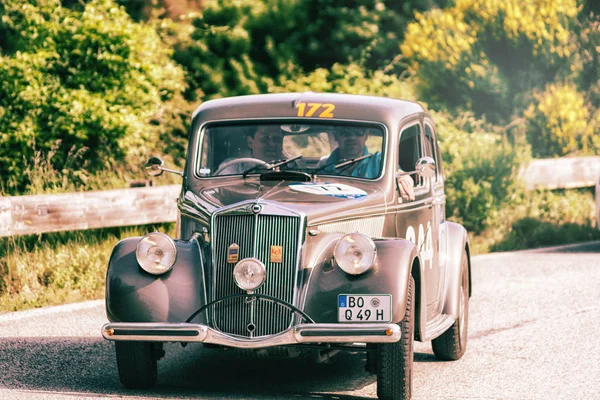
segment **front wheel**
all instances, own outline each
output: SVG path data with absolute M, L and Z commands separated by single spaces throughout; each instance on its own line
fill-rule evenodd
M 121 342 L 117 341 L 115 344 L 117 363 L 120 380 L 123 386 L 130 389 L 145 389 L 153 387 L 156 383 L 157 379 L 157 357 L 156 359 L 154 344 L 149 342 L 131 342 L 127 341 Z
M 459 294 L 459 306 L 458 315 L 453 325 L 439 337 L 432 340 L 432 348 L 434 353 L 438 359 L 446 361 L 451 361 L 460 359 L 465 353 L 467 344 L 468 326 L 469 292 L 468 256 L 466 250 L 463 250 L 461 270 L 461 278 Z
M 400 324 L 401 326 L 402 336 L 400 341 L 395 343 L 378 344 L 376 353 L 377 355 L 377 393 L 380 400 L 406 400 L 411 398 L 412 394 L 412 375 L 414 344 L 414 315 L 415 309 L 414 300 L 415 282 L 411 275 L 408 289 L 405 315 Z

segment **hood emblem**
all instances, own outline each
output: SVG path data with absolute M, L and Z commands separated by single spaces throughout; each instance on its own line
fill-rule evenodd
M 254 204 L 253 206 L 252 204 L 251 211 L 255 214 L 257 214 L 261 212 L 262 210 L 262 205 L 258 204 Z
M 282 246 L 275 245 L 271 245 L 270 248 L 270 262 L 273 263 L 282 263 Z
M 239 247 L 236 243 L 232 243 L 228 248 L 227 253 L 227 263 L 237 263 L 239 259 Z

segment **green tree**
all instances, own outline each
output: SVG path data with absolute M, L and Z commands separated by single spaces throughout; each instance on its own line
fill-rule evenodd
M 409 61 L 411 70 L 418 76 L 419 94 L 438 107 L 449 107 L 453 109 L 472 109 L 478 115 L 486 115 L 489 121 L 505 123 L 527 106 L 533 89 L 543 87 L 558 76 L 567 76 L 570 72 L 570 62 L 575 49 L 570 31 L 578 13 L 578 4 L 576 0 L 558 0 L 550 2 L 543 0 L 522 1 L 518 0 L 497 1 L 473 0 L 457 0 L 454 6 L 443 10 L 433 10 L 417 15 L 417 21 L 409 25 L 401 48 L 403 56 Z
M 202 10 L 191 18 L 192 32 L 187 36 L 170 31 L 170 37 L 180 37 L 173 42 L 176 49 L 175 58 L 187 70 L 188 99 L 194 100 L 232 95 L 263 93 L 274 83 L 322 68 L 329 69 L 336 64 L 358 64 L 374 71 L 388 65 L 397 54 L 405 25 L 414 19 L 414 11 L 438 4 L 444 4 L 445 0 L 430 0 L 398 3 L 394 1 L 369 0 L 213 0 L 205 2 Z
M 132 22 L 127 14 L 110 0 L 97 0 L 89 2 L 80 10 L 63 8 L 59 0 L 30 1 L 6 0 L 2 3 L 0 31 L 4 33 L 0 63 L 0 81 L 8 83 L 0 86 L 0 166 L 4 189 L 17 193 L 25 189 L 27 183 L 23 178 L 24 161 L 32 160 L 38 151 L 55 154 L 51 161 L 55 169 L 60 170 L 67 166 L 73 170 L 82 169 L 91 172 L 112 162 L 130 158 L 136 164 L 140 161 L 135 157 L 151 150 L 158 140 L 157 116 L 165 111 L 165 105 L 184 89 L 182 72 L 169 57 L 171 51 L 163 45 L 154 30 L 149 26 Z

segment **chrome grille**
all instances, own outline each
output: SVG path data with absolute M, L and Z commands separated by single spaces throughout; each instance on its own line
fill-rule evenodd
M 239 259 L 255 257 L 264 263 L 267 271 L 266 280 L 256 293 L 272 296 L 289 304 L 293 303 L 300 223 L 300 217 L 251 214 L 247 215 L 216 215 L 213 231 L 215 255 L 214 260 L 214 299 L 222 298 L 230 295 L 244 293 L 234 282 L 233 271 L 235 264 L 227 262 L 227 249 L 233 243 L 239 244 Z M 260 300 L 248 302 L 243 298 L 233 298 L 217 304 L 213 310 L 213 322 L 215 329 L 228 333 L 248 337 L 257 337 L 275 334 L 285 330 L 292 322 L 293 314 L 289 309 L 270 301 Z M 270 263 L 270 248 L 273 244 L 283 247 L 282 263 Z M 251 334 L 246 328 L 251 322 L 256 328 Z

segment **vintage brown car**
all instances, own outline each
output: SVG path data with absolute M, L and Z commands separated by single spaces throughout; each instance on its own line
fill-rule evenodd
M 177 239 L 158 232 L 119 241 L 113 251 L 107 271 L 106 308 L 109 323 L 102 327 L 103 338 L 114 341 L 121 384 L 129 388 L 148 388 L 157 382 L 157 361 L 164 353 L 163 342 L 197 342 L 220 347 L 293 355 L 314 352 L 318 361 L 339 350 L 367 352 L 366 370 L 376 374 L 378 396 L 382 399 L 410 399 L 412 392 L 413 340 L 432 341 L 434 354 L 441 360 L 458 360 L 466 350 L 469 296 L 471 292 L 469 245 L 466 229 L 445 219 L 444 172 L 433 119 L 422 106 L 413 102 L 379 97 L 308 92 L 234 97 L 204 102 L 193 114 L 181 193 L 178 202 Z M 167 170 L 160 158 L 151 158 L 146 167 L 154 177 Z

